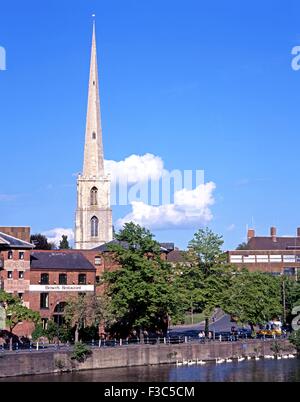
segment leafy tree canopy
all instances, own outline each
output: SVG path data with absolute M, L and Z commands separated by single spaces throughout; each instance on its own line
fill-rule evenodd
M 34 244 L 35 245 L 37 250 L 48 250 L 55 249 L 55 244 L 48 241 L 47 237 L 39 233 L 37 234 L 35 234 L 31 235 L 30 240 L 30 242 Z

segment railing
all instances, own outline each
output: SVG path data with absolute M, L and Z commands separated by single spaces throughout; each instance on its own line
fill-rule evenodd
M 221 335 L 221 334 L 211 339 L 206 338 L 202 339 L 197 337 L 187 336 L 173 336 L 153 338 L 149 337 L 145 337 L 143 342 L 138 338 L 114 339 L 109 339 L 93 340 L 89 342 L 82 342 L 92 348 L 108 348 L 125 347 L 145 345 L 173 345 L 194 343 L 195 344 L 217 343 L 224 342 L 237 342 L 241 341 L 246 342 L 250 342 L 254 340 L 260 340 L 264 341 L 273 340 L 286 339 L 288 335 L 276 336 L 264 336 L 252 338 L 245 335 L 240 336 L 232 335 Z M 12 345 L 12 350 L 10 350 L 10 345 L 7 343 L 0 345 L 0 355 L 3 353 L 25 353 L 59 351 L 70 351 L 73 349 L 74 343 L 66 342 L 68 343 L 58 343 L 34 342 L 27 343 L 15 342 Z

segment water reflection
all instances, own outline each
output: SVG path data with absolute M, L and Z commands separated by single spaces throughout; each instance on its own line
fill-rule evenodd
M 218 366 L 213 363 L 210 363 L 202 367 L 198 366 L 186 367 L 164 366 L 139 367 L 107 369 L 52 375 L 46 375 L 30 376 L 2 379 L 0 381 L 38 382 L 42 381 L 51 382 L 64 382 L 68 381 L 75 382 L 172 382 L 300 382 L 300 360 L 284 360 L 279 361 L 273 360 L 264 360 L 260 361 L 246 361 L 242 363 L 235 362 Z

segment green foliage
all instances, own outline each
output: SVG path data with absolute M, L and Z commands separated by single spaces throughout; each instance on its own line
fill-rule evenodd
M 89 294 L 77 297 L 69 298 L 66 305 L 64 312 L 64 317 L 68 325 L 75 328 L 76 333 L 82 332 L 85 327 L 95 327 L 97 328 L 100 323 L 108 320 L 107 309 L 107 301 L 104 296 L 100 296 L 93 294 Z
M 115 235 L 116 240 L 121 241 L 127 242 L 129 246 L 130 251 L 132 251 L 136 254 L 143 255 L 147 253 L 152 253 L 155 255 L 159 255 L 160 249 L 159 243 L 154 240 L 153 234 L 148 230 L 131 222 L 129 223 L 125 223 L 124 227 L 117 233 Z M 115 250 L 119 251 L 119 247 Z
M 7 293 L 0 289 L 0 302 L 5 309 L 6 315 L 6 322 L 11 332 L 19 322 L 26 321 L 31 321 L 37 323 L 40 319 L 39 313 L 32 310 L 24 306 L 19 298 Z
M 69 243 L 68 240 L 68 236 L 64 235 L 62 235 L 62 240 L 61 240 L 59 245 L 59 249 L 70 249 Z
M 48 338 L 49 342 L 53 342 L 56 338 L 57 339 L 62 342 L 64 342 L 71 341 L 73 337 L 72 332 L 72 330 L 68 324 L 59 325 L 54 322 L 53 320 L 49 320 L 47 324 L 47 328 L 44 332 L 45 336 Z
M 248 244 L 245 242 L 244 242 L 240 244 L 236 247 L 236 250 L 247 250 L 248 248 Z
M 294 331 L 290 336 L 289 339 L 292 344 L 293 345 L 294 345 L 299 355 L 300 351 L 300 330 L 296 330 L 298 331 Z
M 285 295 L 286 315 L 288 324 L 289 323 L 291 323 L 294 317 L 292 313 L 293 308 L 297 306 L 300 306 L 300 283 L 291 278 L 284 276 L 283 275 L 281 279 L 282 285 L 282 294 Z
M 113 272 L 106 272 L 103 277 L 106 284 L 106 293 L 110 301 L 109 306 L 110 312 L 114 320 L 113 330 L 119 334 L 126 335 L 134 329 L 163 330 L 167 329 L 168 318 L 171 317 L 174 324 L 179 318 L 182 319 L 184 310 L 175 272 L 170 265 L 161 259 L 159 251 L 159 246 L 153 239 L 153 235 L 147 230 L 131 223 L 125 226 L 115 237 L 119 240 L 129 242 L 129 248 L 114 246 L 115 258 L 121 268 Z
M 234 269 L 226 263 L 226 259 L 222 250 L 223 241 L 222 237 L 212 232 L 209 228 L 199 230 L 189 244 L 189 251 L 187 254 L 187 264 L 180 268 L 180 278 L 182 293 L 184 297 L 185 307 L 191 311 L 195 309 L 202 312 L 206 322 L 206 332 L 208 332 L 208 320 L 215 308 L 220 306 L 220 302 L 223 292 L 227 287 Z
M 31 240 L 29 241 L 35 245 L 37 250 L 48 250 L 55 249 L 55 245 L 53 243 L 49 242 L 48 241 L 47 237 L 39 233 L 37 234 L 35 234 L 31 235 L 30 239 Z
M 36 325 L 34 331 L 32 333 L 32 337 L 33 341 L 37 341 L 41 338 L 43 337 L 47 337 L 46 330 L 45 331 L 43 327 L 40 323 Z
M 201 267 L 205 275 L 209 275 L 209 269 L 214 266 L 220 262 L 220 260 L 224 260 L 223 253 L 221 248 L 224 242 L 222 237 L 216 234 L 208 228 L 203 229 L 199 229 L 194 235 L 194 237 L 189 243 L 190 254 L 192 257 L 193 253 L 199 267 Z
M 270 350 L 271 348 L 271 351 L 273 351 L 275 355 L 279 355 L 283 350 L 283 349 L 280 343 L 276 340 L 272 343 Z
M 262 272 L 249 272 L 245 269 L 232 276 L 229 287 L 224 291 L 223 295 L 222 306 L 224 311 L 232 316 L 239 322 L 243 324 L 249 324 L 252 328 L 257 324 L 262 325 L 274 318 L 280 316 L 282 312 L 281 297 L 280 280 L 277 278 Z
M 72 355 L 71 354 L 71 359 L 79 362 L 82 363 L 92 354 L 92 352 L 88 346 L 80 342 L 76 342 L 78 343 L 75 343 Z

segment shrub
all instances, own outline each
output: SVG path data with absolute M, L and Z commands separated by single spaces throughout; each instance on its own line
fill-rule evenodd
M 78 343 L 75 343 L 72 355 L 71 354 L 71 359 L 74 360 L 79 361 L 77 362 L 83 363 L 87 358 L 89 356 L 93 353 L 92 352 L 88 346 L 80 342 L 76 342 Z

